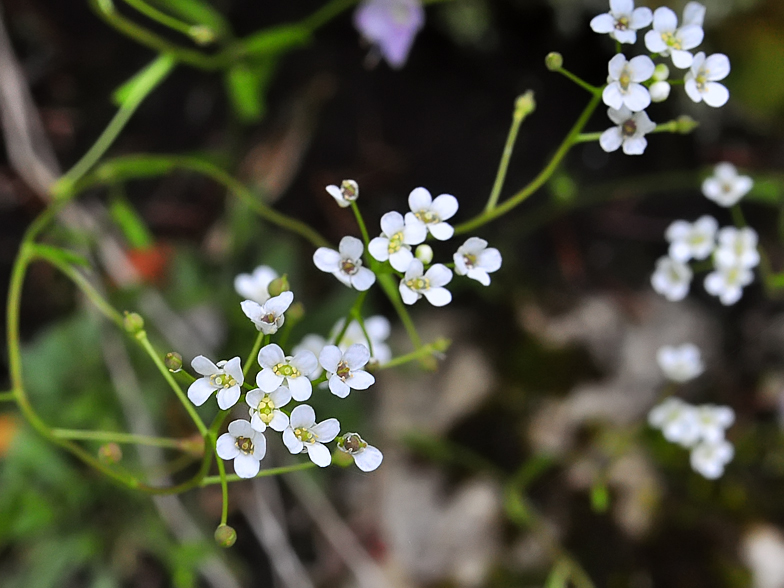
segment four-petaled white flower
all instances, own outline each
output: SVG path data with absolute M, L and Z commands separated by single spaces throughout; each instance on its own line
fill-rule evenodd
M 429 191 L 422 187 L 417 187 L 409 195 L 408 202 L 412 212 L 406 214 L 406 223 L 421 223 L 425 225 L 430 233 L 435 239 L 443 241 L 451 238 L 454 233 L 453 227 L 445 221 L 454 216 L 458 209 L 458 200 L 450 194 L 442 194 L 433 199 Z
M 718 234 L 718 246 L 714 254 L 714 261 L 717 266 L 740 266 L 751 269 L 760 263 L 760 256 L 757 249 L 758 237 L 756 231 L 749 227 L 740 228 L 726 227 L 720 230 Z
M 330 185 L 326 186 L 326 190 L 335 200 L 340 207 L 344 208 L 350 206 L 351 202 L 356 201 L 359 195 L 359 188 L 357 182 L 353 180 L 343 180 L 340 186 L 334 185 Z
M 283 442 L 292 454 L 298 454 L 306 451 L 311 461 L 320 467 L 327 467 L 331 462 L 331 455 L 329 449 L 323 444 L 333 440 L 339 432 L 340 426 L 338 419 L 331 418 L 316 424 L 316 417 L 313 408 L 308 405 L 299 405 L 292 410 L 290 417 L 289 425 L 283 433 Z
M 649 92 L 641 83 L 651 78 L 655 68 L 653 61 L 648 56 L 637 56 L 628 61 L 624 55 L 619 53 L 610 60 L 608 66 L 609 75 L 608 84 L 603 91 L 602 97 L 604 104 L 619 111 L 624 104 L 633 112 L 641 111 L 648 107 L 651 101 Z
M 270 393 L 276 390 L 285 382 L 295 400 L 300 401 L 308 400 L 312 393 L 312 384 L 308 377 L 316 368 L 318 364 L 317 358 L 311 351 L 303 350 L 292 357 L 286 356 L 280 346 L 276 344 L 268 344 L 259 351 L 258 362 L 262 369 L 256 376 L 257 386 L 264 392 Z
M 391 332 L 391 324 L 387 318 L 377 314 L 364 320 L 364 331 L 357 320 L 352 320 L 345 332 L 338 346 L 344 353 L 353 344 L 358 343 L 368 346 L 371 353 L 371 362 L 376 362 L 381 365 L 389 361 L 392 357 L 392 352 L 386 341 L 389 337 Z M 330 339 L 333 342 L 343 327 L 345 319 L 341 318 L 333 327 Z
M 743 288 L 753 281 L 753 273 L 749 268 L 739 265 L 721 265 L 717 264 L 715 270 L 705 277 L 704 286 L 706 291 L 713 296 L 717 296 L 723 305 L 728 306 L 737 302 L 742 296 Z
M 216 445 L 216 452 L 221 459 L 228 460 L 234 460 L 234 471 L 240 478 L 252 478 L 258 474 L 260 467 L 260 461 L 266 454 L 266 439 L 262 433 L 253 429 L 247 420 L 235 420 L 229 424 L 227 433 L 222 434 L 218 439 Z
M 290 390 L 284 386 L 281 386 L 269 394 L 259 389 L 250 390 L 247 394 L 245 400 L 249 407 L 250 424 L 253 429 L 260 432 L 264 432 L 268 426 L 276 431 L 281 432 L 288 426 L 288 416 L 279 409 L 284 406 L 292 399 Z
M 343 352 L 336 345 L 329 345 L 323 348 L 319 356 L 319 362 L 328 375 L 329 388 L 332 393 L 341 398 L 347 397 L 352 388 L 356 390 L 365 390 L 375 382 L 374 376 L 362 369 L 369 362 L 370 354 L 368 348 L 364 345 L 358 343 L 349 347 L 347 351 Z
M 388 260 L 393 268 L 398 271 L 405 272 L 414 257 L 410 246 L 422 243 L 427 235 L 427 226 L 420 222 L 413 222 L 404 218 L 400 213 L 393 211 L 383 215 L 380 221 L 382 235 L 371 240 L 368 247 L 369 253 L 377 260 L 383 262 Z
M 252 300 L 246 300 L 241 303 L 241 307 L 244 313 L 253 323 L 258 330 L 267 335 L 276 333 L 283 324 L 285 319 L 284 314 L 291 304 L 293 300 L 293 293 L 290 291 L 284 291 L 280 295 L 270 298 L 262 305 L 259 304 Z
M 711 404 L 705 404 L 697 407 L 700 430 L 700 436 L 703 441 L 710 444 L 714 444 L 724 439 L 725 435 L 725 430 L 733 424 L 735 419 L 735 414 L 732 408 L 726 406 L 722 406 Z
M 700 429 L 697 408 L 675 397 L 669 397 L 650 411 L 648 415 L 648 421 L 651 426 L 661 430 L 666 440 L 686 447 L 690 447 L 700 440 Z
M 471 237 L 454 253 L 455 273 L 477 281 L 486 286 L 490 284 L 490 278 L 488 274 L 496 271 L 501 267 L 502 259 L 500 252 L 495 248 L 488 248 L 486 240 L 476 237 Z
M 647 145 L 647 140 L 644 135 L 651 132 L 656 128 L 656 124 L 652 122 L 644 111 L 633 113 L 624 105 L 619 110 L 608 108 L 608 117 L 617 125 L 606 130 L 601 134 L 599 142 L 603 150 L 607 152 L 613 152 L 622 146 L 624 153 L 628 155 L 638 155 L 643 153 Z
M 734 455 L 734 449 L 731 443 L 723 439 L 715 443 L 703 442 L 692 449 L 690 460 L 691 465 L 693 469 L 707 479 L 717 479 L 723 474 L 726 464 L 730 462 Z
M 697 47 L 702 42 L 704 35 L 702 27 L 694 21 L 686 22 L 679 28 L 676 14 L 668 7 L 659 7 L 653 14 L 653 28 L 645 34 L 645 44 L 649 51 L 665 56 L 670 55 L 674 66 L 683 69 L 690 67 L 693 61 L 693 55 L 689 50 Z M 684 22 L 687 18 L 686 10 L 684 11 Z
M 399 289 L 403 302 L 407 304 L 413 304 L 424 295 L 433 306 L 443 306 L 451 302 L 452 296 L 448 289 L 443 288 L 452 278 L 452 271 L 442 264 L 434 264 L 423 274 L 425 266 L 418 260 L 414 258 L 399 285 Z
M 376 46 L 389 65 L 394 68 L 400 68 L 404 65 L 417 33 L 424 25 L 425 13 L 420 0 L 364 0 L 357 9 L 354 15 L 354 24 L 362 36 Z
M 383 460 L 383 456 L 380 450 L 364 441 L 361 436 L 356 433 L 347 433 L 338 438 L 337 443 L 337 449 L 350 455 L 359 469 L 365 472 L 369 472 L 377 469 Z
M 668 256 L 663 256 L 656 261 L 656 268 L 651 278 L 651 283 L 655 291 L 662 295 L 670 301 L 675 301 L 682 300 L 688 294 L 693 273 L 690 267 L 685 264 L 675 260 Z
M 684 80 L 686 93 L 696 103 L 703 101 L 711 107 L 721 107 L 729 100 L 729 92 L 726 87 L 718 82 L 726 77 L 730 71 L 730 63 L 728 57 L 723 54 L 713 54 L 706 58 L 704 51 L 695 55 L 690 69 L 685 75 Z
M 742 197 L 750 191 L 753 186 L 753 180 L 748 176 L 738 174 L 735 166 L 727 162 L 723 162 L 716 165 L 714 169 L 714 175 L 705 179 L 702 184 L 702 191 L 705 196 L 720 205 L 726 207 L 730 207 L 737 203 Z
M 679 262 L 686 262 L 692 259 L 702 260 L 708 257 L 714 249 L 718 223 L 712 216 L 704 215 L 692 223 L 682 220 L 677 220 L 670 224 L 665 233 L 665 237 L 670 243 L 669 256 Z
M 267 266 L 262 265 L 255 268 L 252 274 L 243 273 L 235 277 L 234 284 L 235 290 L 241 296 L 262 305 L 271 297 L 268 291 L 269 284 L 278 277 L 277 271 Z
M 671 380 L 681 383 L 689 381 L 697 377 L 703 373 L 704 367 L 699 349 L 695 344 L 687 343 L 676 347 L 674 346 L 663 346 L 657 350 L 656 359 L 665 376 Z
M 651 23 L 653 17 L 650 9 L 645 7 L 635 8 L 633 0 L 610 0 L 610 12 L 599 15 L 593 18 L 590 23 L 591 30 L 598 33 L 607 34 L 620 43 L 636 43 L 636 30 L 646 27 Z
M 235 357 L 227 361 L 225 360 L 217 362 L 217 365 L 204 356 L 200 355 L 193 359 L 191 364 L 194 370 L 204 377 L 195 380 L 189 387 L 187 393 L 188 398 L 197 406 L 204 404 L 211 394 L 217 391 L 217 401 L 221 410 L 225 410 L 233 406 L 239 399 L 244 379 L 240 357 Z
M 341 239 L 338 251 L 323 247 L 318 248 L 313 257 L 314 263 L 318 269 L 327 273 L 331 273 L 346 286 L 352 287 L 359 291 L 364 291 L 370 288 L 376 280 L 375 275 L 370 269 L 363 267 L 361 257 L 364 251 L 364 245 L 358 238 L 346 236 Z

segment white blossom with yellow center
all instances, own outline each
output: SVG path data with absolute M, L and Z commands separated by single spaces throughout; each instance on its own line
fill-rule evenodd
M 254 430 L 264 432 L 268 426 L 276 431 L 281 432 L 288 426 L 288 416 L 279 409 L 284 406 L 292 399 L 290 390 L 283 385 L 270 393 L 266 393 L 259 389 L 252 390 L 248 392 L 245 399 L 249 407 L 250 422 Z
M 698 47 L 703 39 L 704 33 L 701 23 L 703 18 L 697 18 L 700 7 L 704 15 L 704 8 L 696 2 L 691 2 L 684 11 L 684 24 L 679 28 L 677 15 L 668 7 L 659 7 L 653 14 L 653 28 L 645 34 L 645 44 L 649 51 L 665 56 L 671 56 L 673 64 L 680 69 L 691 67 L 693 60 L 693 55 L 689 50 Z
M 488 248 L 486 240 L 476 237 L 470 237 L 453 255 L 455 266 L 455 273 L 477 281 L 487 287 L 491 282 L 489 274 L 501 268 L 502 258 L 500 252 L 495 248 Z
M 730 71 L 730 63 L 728 57 L 723 54 L 712 54 L 706 58 L 704 51 L 695 55 L 689 71 L 685 74 L 684 81 L 686 94 L 696 103 L 703 101 L 710 107 L 721 107 L 729 100 L 729 92 L 726 87 L 717 82 L 726 78 Z
M 452 294 L 444 287 L 452 278 L 452 271 L 442 264 L 434 264 L 425 272 L 421 261 L 414 258 L 399 285 L 399 291 L 405 304 L 413 304 L 424 295 L 433 306 L 443 306 L 451 302 Z
M 735 166 L 727 162 L 722 162 L 715 166 L 713 175 L 705 179 L 702 184 L 702 192 L 709 199 L 724 207 L 730 207 L 734 205 L 753 188 L 753 181 L 751 177 L 744 175 L 739 175 Z
M 283 433 L 282 438 L 284 443 L 292 454 L 306 452 L 313 463 L 320 467 L 327 467 L 331 462 L 331 454 L 329 450 L 324 444 L 335 439 L 340 430 L 340 423 L 336 418 L 330 418 L 320 423 L 316 423 L 315 411 L 308 405 L 299 405 L 292 410 L 288 426 Z
M 442 194 L 433 199 L 429 191 L 421 186 L 413 190 L 409 195 L 408 201 L 411 212 L 407 213 L 405 219 L 407 224 L 423 224 L 435 239 L 443 241 L 451 238 L 454 233 L 453 227 L 445 221 L 451 218 L 458 211 L 458 200 L 450 194 Z
M 247 420 L 235 420 L 228 425 L 228 432 L 219 437 L 216 444 L 216 452 L 221 459 L 228 460 L 234 460 L 234 471 L 240 478 L 252 478 L 257 475 L 260 469 L 260 460 L 266 455 L 266 440 L 263 434 L 253 429 Z
M 289 308 L 293 300 L 293 293 L 290 291 L 284 291 L 280 295 L 270 298 L 262 305 L 250 300 L 241 301 L 241 307 L 244 313 L 253 323 L 256 328 L 265 335 L 275 334 L 285 321 L 284 312 Z
M 236 357 L 229 360 L 218 361 L 217 365 L 204 356 L 200 355 L 193 359 L 191 365 L 196 372 L 203 376 L 192 383 L 189 387 L 187 393 L 188 398 L 197 406 L 202 406 L 213 392 L 217 392 L 217 400 L 222 411 L 232 407 L 239 399 L 244 379 L 240 358 Z
M 675 260 L 668 256 L 663 256 L 657 260 L 655 270 L 651 277 L 651 283 L 655 291 L 662 295 L 670 301 L 676 301 L 684 299 L 689 291 L 693 273 L 689 266 L 681 262 Z
M 383 459 L 381 451 L 369 444 L 357 433 L 347 433 L 338 438 L 337 442 L 337 446 L 339 450 L 350 455 L 359 469 L 365 472 L 373 471 L 379 467 Z
M 318 248 L 313 257 L 314 263 L 318 269 L 327 273 L 331 273 L 340 281 L 348 287 L 352 287 L 359 291 L 364 291 L 370 288 L 375 281 L 375 274 L 369 269 L 364 267 L 361 258 L 365 249 L 361 240 L 351 236 L 344 236 L 340 242 L 338 251 L 323 247 Z
M 692 259 L 702 260 L 708 257 L 714 250 L 718 223 L 712 216 L 704 215 L 692 223 L 682 220 L 677 220 L 670 224 L 665 233 L 665 238 L 670 242 L 669 251 L 670 257 L 680 262 L 686 262 Z
M 645 55 L 635 57 L 628 61 L 624 55 L 619 53 L 608 62 L 608 83 L 602 94 L 603 102 L 608 106 L 616 110 L 620 110 L 624 104 L 631 112 L 640 112 L 649 106 L 651 99 L 649 91 L 641 84 L 652 77 L 655 67 L 653 61 Z
M 370 358 L 370 352 L 365 345 L 356 343 L 343 352 L 335 345 L 324 346 L 319 356 L 319 362 L 328 374 L 329 389 L 332 393 L 341 398 L 345 398 L 350 393 L 351 389 L 364 390 L 370 387 L 375 381 L 374 376 L 362 369 L 368 362 Z
M 427 226 L 420 222 L 407 221 L 400 213 L 393 211 L 383 215 L 380 221 L 382 234 L 370 241 L 368 248 L 369 253 L 377 260 L 383 262 L 388 261 L 395 270 L 405 272 L 414 257 L 410 246 L 422 243 L 427 235 Z
M 649 25 L 653 18 L 651 10 L 645 7 L 635 8 L 633 0 L 610 0 L 610 12 L 599 15 L 593 18 L 590 23 L 591 29 L 595 32 L 608 35 L 619 42 L 631 44 L 636 42 L 636 31 Z
M 308 400 L 312 393 L 312 385 L 308 375 L 314 372 L 318 365 L 318 361 L 315 355 L 310 350 L 302 350 L 294 356 L 286 356 L 278 344 L 269 344 L 260 350 L 258 356 L 258 362 L 262 369 L 256 376 L 257 386 L 264 392 L 270 393 L 276 390 L 285 383 L 294 399 L 298 401 Z

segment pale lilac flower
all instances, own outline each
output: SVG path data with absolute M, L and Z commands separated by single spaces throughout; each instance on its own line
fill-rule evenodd
M 661 430 L 666 440 L 689 448 L 699 441 L 700 431 L 697 408 L 675 397 L 669 397 L 650 411 L 648 417 L 648 421 L 651 426 Z
M 399 289 L 403 302 L 407 304 L 413 304 L 424 295 L 433 306 L 443 306 L 451 302 L 452 296 L 448 290 L 442 287 L 452 279 L 452 271 L 442 264 L 433 264 L 423 276 L 424 268 L 420 260 L 414 259 L 399 284 Z
M 738 229 L 734 227 L 723 227 L 718 234 L 718 246 L 714 254 L 714 261 L 717 266 L 738 266 L 751 269 L 760 263 L 760 256 L 757 248 L 758 236 L 754 229 L 747 227 Z
M 312 393 L 312 384 L 308 376 L 313 373 L 318 363 L 316 356 L 308 350 L 302 350 L 294 356 L 286 356 L 278 344 L 269 344 L 260 350 L 258 356 L 258 362 L 262 369 L 256 376 L 256 384 L 262 391 L 270 393 L 276 390 L 285 383 L 291 392 L 293 398 L 298 401 L 308 400 Z
M 283 324 L 285 319 L 284 314 L 291 304 L 293 300 L 293 293 L 290 291 L 284 291 L 280 295 L 270 298 L 262 305 L 260 305 L 254 301 L 248 300 L 241 302 L 241 307 L 244 313 L 253 323 L 257 329 L 264 334 L 267 335 L 276 333 Z
M 279 277 L 275 270 L 267 266 L 262 265 L 255 268 L 252 274 L 239 274 L 234 281 L 234 286 L 237 293 L 244 298 L 254 301 L 258 304 L 263 305 L 270 297 L 268 290 L 269 284 L 274 280 Z
M 673 64 L 680 69 L 691 67 L 693 60 L 693 55 L 689 50 L 697 47 L 702 42 L 704 35 L 702 27 L 693 21 L 678 27 L 678 20 L 676 15 L 669 7 L 659 7 L 653 14 L 653 29 L 645 34 L 645 44 L 649 51 L 665 56 L 671 56 Z M 686 11 L 684 11 L 684 20 L 686 20 Z M 692 7 L 686 7 L 693 12 Z
M 361 258 L 364 251 L 364 245 L 358 238 L 346 236 L 341 239 L 338 251 L 323 247 L 318 248 L 313 257 L 314 263 L 318 269 L 327 273 L 331 273 L 346 286 L 354 288 L 359 291 L 364 291 L 370 288 L 376 280 L 375 274 L 370 269 L 363 267 Z
M 654 290 L 669 300 L 674 301 L 682 300 L 688 294 L 693 273 L 690 267 L 685 264 L 675 260 L 668 256 L 663 256 L 656 261 L 656 268 L 651 278 L 651 282 Z
M 707 275 L 704 282 L 705 290 L 710 294 L 718 297 L 723 305 L 728 306 L 737 302 L 742 296 L 743 288 L 748 285 L 753 281 L 753 272 L 746 267 L 739 265 L 716 265 L 716 269 Z
M 699 349 L 696 345 L 689 343 L 678 346 L 663 346 L 657 350 L 656 358 L 659 365 L 666 377 L 676 382 L 683 383 L 691 380 L 702 374 L 704 370 L 704 366 Z
M 345 353 L 352 345 L 357 343 L 367 346 L 372 353 L 370 361 L 382 365 L 392 359 L 392 351 L 386 342 L 391 332 L 391 326 L 389 321 L 385 316 L 377 315 L 364 319 L 365 333 L 357 320 L 352 320 L 345 332 L 338 346 Z M 345 319 L 341 318 L 333 327 L 330 339 L 333 342 L 342 329 Z M 366 339 L 365 332 L 368 334 Z
M 203 376 L 192 383 L 188 388 L 187 395 L 193 404 L 197 406 L 204 404 L 211 394 L 217 391 L 217 400 L 221 411 L 232 407 L 239 399 L 244 379 L 240 357 L 235 357 L 227 361 L 225 360 L 217 362 L 217 365 L 204 356 L 200 355 L 193 359 L 191 365 L 196 372 Z
M 360 470 L 367 472 L 377 469 L 383 460 L 383 456 L 380 450 L 364 441 L 361 436 L 356 433 L 347 433 L 338 438 L 337 443 L 337 448 L 341 451 L 348 454 L 353 458 L 355 463 Z
M 495 248 L 488 248 L 486 240 L 476 237 L 471 237 L 454 253 L 455 273 L 477 281 L 487 287 L 491 282 L 489 274 L 496 271 L 501 267 L 502 259 L 500 252 Z
M 591 20 L 590 25 L 594 32 L 606 34 L 620 43 L 634 43 L 636 39 L 636 30 L 646 27 L 651 23 L 653 17 L 650 9 L 645 7 L 635 8 L 633 0 L 610 0 L 610 12 L 596 16 Z
M 357 343 L 349 347 L 347 351 L 343 352 L 335 345 L 329 345 L 323 348 L 319 356 L 319 362 L 328 375 L 329 389 L 335 395 L 344 399 L 349 394 L 351 389 L 364 390 L 370 387 L 375 381 L 374 376 L 362 369 L 368 362 L 370 358 L 370 352 L 365 345 Z
M 750 191 L 753 186 L 753 181 L 751 177 L 743 175 L 738 175 L 735 166 L 727 162 L 723 162 L 716 165 L 714 169 L 714 175 L 705 179 L 702 184 L 702 192 L 709 199 L 724 207 L 730 207 L 737 203 L 742 197 Z
M 730 427 L 734 422 L 735 416 L 733 409 L 727 406 L 721 406 L 710 404 L 705 404 L 698 407 L 698 420 L 700 428 L 700 435 L 703 441 L 707 443 L 714 444 L 719 442 L 724 439 L 726 429 Z
M 356 201 L 359 195 L 359 188 L 357 182 L 353 180 L 343 180 L 340 186 L 334 185 L 330 185 L 326 186 L 326 190 L 335 200 L 340 207 L 345 208 L 350 206 L 351 202 Z
M 690 69 L 684 76 L 686 94 L 696 103 L 703 101 L 711 107 L 721 107 L 729 100 L 729 92 L 726 87 L 717 81 L 725 79 L 730 71 L 730 63 L 728 57 L 723 54 L 713 54 L 706 58 L 704 52 L 700 52 L 695 55 Z
M 619 53 L 610 60 L 608 66 L 609 75 L 608 84 L 604 89 L 602 94 L 603 102 L 608 106 L 618 111 L 624 105 L 633 112 L 641 111 L 648 107 L 651 101 L 649 92 L 641 83 L 651 78 L 655 68 L 653 61 L 647 56 L 637 56 L 628 61 L 624 55 Z
M 458 208 L 458 201 L 454 196 L 447 194 L 442 194 L 433 199 L 429 191 L 421 186 L 411 192 L 408 199 L 409 206 L 412 212 L 406 214 L 406 223 L 421 223 L 425 225 L 430 233 L 435 239 L 443 241 L 451 238 L 454 233 L 453 227 L 445 221 L 455 215 Z
M 245 400 L 249 407 L 250 422 L 253 429 L 260 432 L 264 432 L 268 426 L 276 431 L 281 432 L 288 426 L 288 416 L 279 409 L 284 406 L 292 399 L 290 390 L 283 385 L 269 394 L 259 389 L 250 390 L 247 394 Z
M 363 37 L 376 46 L 389 65 L 394 68 L 401 68 L 405 63 L 415 37 L 424 24 L 425 13 L 420 0 L 364 0 L 359 6 L 354 14 L 354 22 L 355 26 Z
M 656 128 L 656 124 L 652 122 L 644 111 L 633 113 L 625 105 L 619 110 L 608 108 L 608 116 L 617 126 L 609 128 L 601 134 L 599 142 L 603 150 L 607 152 L 613 152 L 622 146 L 624 153 L 628 155 L 638 155 L 643 153 L 647 145 L 647 140 L 644 135 L 651 132 Z
M 677 220 L 670 224 L 665 233 L 665 238 L 670 242 L 669 251 L 669 256 L 673 259 L 680 262 L 686 262 L 692 259 L 702 260 L 708 257 L 714 249 L 718 223 L 712 216 L 704 215 L 692 223 L 682 220 Z
M 317 424 L 314 409 L 308 405 L 299 405 L 293 409 L 290 416 L 289 425 L 283 433 L 283 442 L 292 454 L 306 452 L 313 463 L 320 467 L 327 467 L 331 462 L 331 454 L 329 450 L 324 444 L 333 440 L 339 432 L 340 426 L 338 419 L 331 418 Z
M 229 424 L 227 433 L 221 434 L 216 443 L 216 452 L 222 460 L 234 460 L 234 471 L 240 478 L 254 478 L 260 470 L 260 461 L 266 454 L 266 440 L 263 434 L 253 429 L 247 420 L 235 420 Z
M 423 223 L 408 221 L 400 213 L 393 211 L 383 215 L 380 221 L 382 232 L 381 236 L 375 238 L 370 241 L 368 248 L 369 253 L 377 260 L 383 262 L 388 260 L 394 269 L 401 272 L 405 272 L 414 257 L 410 246 L 422 243 L 427 235 L 427 227 Z
M 698 445 L 692 450 L 690 458 L 691 465 L 693 469 L 707 479 L 718 479 L 724 472 L 725 466 L 734 458 L 734 449 L 731 443 L 725 440 L 721 440 L 716 443 L 712 443 L 704 442 Z

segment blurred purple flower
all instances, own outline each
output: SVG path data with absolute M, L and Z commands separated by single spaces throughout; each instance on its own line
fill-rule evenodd
M 392 68 L 399 68 L 404 65 L 416 34 L 424 23 L 424 11 L 420 0 L 364 0 L 358 8 L 354 15 L 354 24 L 363 37 L 378 47 L 381 54 Z

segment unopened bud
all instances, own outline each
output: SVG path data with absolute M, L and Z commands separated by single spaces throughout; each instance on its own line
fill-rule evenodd
M 534 98 L 534 94 L 532 90 L 529 90 L 518 97 L 515 102 L 514 117 L 520 121 L 529 115 L 535 110 L 536 104 Z
M 670 72 L 668 66 L 663 63 L 659 63 L 655 68 L 652 77 L 654 81 L 663 81 L 668 79 Z
M 651 98 L 652 102 L 661 102 L 665 101 L 668 97 L 670 93 L 671 88 L 670 84 L 666 81 L 657 81 L 650 86 L 649 91 Z
M 216 37 L 215 32 L 209 27 L 202 25 L 195 25 L 189 28 L 189 34 L 193 41 L 199 45 L 205 45 L 213 43 Z
M 416 248 L 415 253 L 416 258 L 424 264 L 428 264 L 432 261 L 434 253 L 432 249 L 429 245 L 425 244 L 421 244 Z
M 111 442 L 101 446 L 98 451 L 98 457 L 101 462 L 108 465 L 116 464 L 122 460 L 122 451 L 120 447 L 117 443 Z
M 557 71 L 561 69 L 563 65 L 563 57 L 561 53 L 555 52 L 549 52 L 545 58 L 545 64 L 547 68 L 551 71 Z
M 138 334 L 144 330 L 144 320 L 139 314 L 126 311 L 124 314 L 123 324 L 124 328 L 128 333 L 133 334 Z
M 304 317 L 305 313 L 305 309 L 304 305 L 300 302 L 294 302 L 289 308 L 286 312 L 286 317 L 291 321 L 299 321 Z
M 441 353 L 446 352 L 451 345 L 452 341 L 447 338 L 442 337 L 437 339 L 431 344 L 434 351 L 441 352 Z
M 179 353 L 175 352 L 170 352 L 166 354 L 164 359 L 164 363 L 170 372 L 175 373 L 179 372 L 182 368 L 182 357 Z
M 230 526 L 221 523 L 217 528 L 214 534 L 215 541 L 220 546 L 226 548 L 233 546 L 236 541 L 237 537 L 236 531 Z
M 268 288 L 268 292 L 271 297 L 279 296 L 282 292 L 291 290 L 286 273 L 283 276 L 276 278 L 269 283 Z
M 347 179 L 342 181 L 340 188 L 341 194 L 344 199 L 350 202 L 357 201 L 359 194 L 359 188 L 357 182 L 351 179 Z
M 689 116 L 685 115 L 681 115 L 676 121 L 677 125 L 677 132 L 682 134 L 686 134 L 691 133 L 695 129 L 696 129 L 699 123 Z

